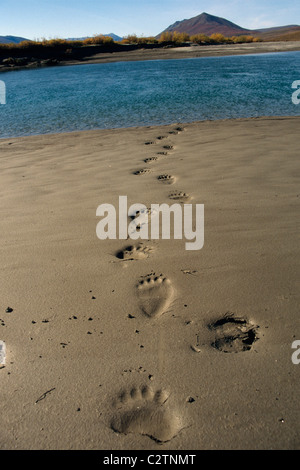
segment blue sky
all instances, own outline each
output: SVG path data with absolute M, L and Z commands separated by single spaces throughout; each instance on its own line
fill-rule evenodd
M 187 2 L 183 0 L 7 0 L 0 0 L 0 35 L 13 35 L 25 37 L 30 39 L 62 37 L 79 37 L 100 34 L 114 33 L 122 36 L 134 33 L 138 35 L 155 36 L 175 21 L 193 17 L 204 11 L 214 15 L 223 17 L 243 27 L 251 29 L 285 25 L 290 24 L 300 24 L 300 0 L 204 0 L 191 0 Z

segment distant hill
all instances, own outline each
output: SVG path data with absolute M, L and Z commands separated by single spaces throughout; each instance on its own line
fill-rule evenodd
M 178 21 L 168 27 L 157 36 L 158 37 L 164 32 L 173 32 L 175 31 L 185 33 L 192 35 L 201 33 L 210 36 L 211 34 L 218 33 L 228 37 L 234 36 L 249 35 L 260 37 L 264 40 L 300 40 L 300 26 L 296 25 L 292 25 L 261 29 L 257 30 L 252 30 L 246 29 L 221 17 L 214 16 L 204 12 L 199 15 L 189 19 Z
M 113 33 L 108 33 L 110 34 L 103 34 L 103 36 L 110 37 L 115 41 L 119 41 L 123 38 Z M 92 36 L 84 36 L 86 37 L 74 38 L 67 38 L 67 40 L 74 41 L 79 40 L 77 41 L 81 41 L 89 38 Z
M 28 40 L 26 38 L 14 36 L 0 36 L 0 44 L 7 44 L 12 43 L 17 44 L 23 41 Z
M 259 35 L 263 40 L 272 41 L 288 41 L 293 40 L 295 41 L 300 40 L 300 26 L 293 25 L 278 27 L 263 29 L 259 30 Z
M 123 38 L 119 36 L 114 34 L 115 33 L 108 33 L 110 34 L 105 34 L 105 36 L 111 37 L 115 40 L 113 41 L 119 41 L 123 39 Z

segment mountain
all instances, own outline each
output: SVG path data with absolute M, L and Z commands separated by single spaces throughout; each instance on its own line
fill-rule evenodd
M 277 33 L 275 32 L 285 33 L 290 31 L 294 29 L 298 29 L 300 27 L 297 25 L 286 25 L 288 26 L 272 27 L 261 29 L 259 29 L 259 32 L 264 33 Z
M 13 43 L 17 44 L 23 41 L 26 41 L 27 39 L 22 37 L 12 36 L 0 36 L 0 44 L 6 44 Z
M 215 33 L 220 33 L 228 37 L 236 35 L 240 35 L 253 33 L 251 30 L 245 29 L 223 18 L 215 16 L 209 14 L 204 12 L 204 13 L 190 19 L 185 19 L 181 21 L 177 21 L 162 32 L 166 32 L 168 31 L 173 32 L 175 31 L 180 32 L 184 32 L 191 35 L 202 33 L 209 36 Z
M 108 33 L 110 34 L 105 34 L 105 36 L 112 37 L 113 40 L 115 41 L 119 41 L 123 39 L 123 38 L 119 36 L 114 34 L 115 33 Z
M 300 36 L 300 26 L 296 25 L 292 25 L 261 29 L 257 30 L 252 30 L 246 29 L 221 17 L 214 16 L 204 12 L 197 16 L 189 19 L 185 19 L 181 21 L 177 21 L 159 34 L 158 37 L 164 32 L 183 32 L 192 35 L 202 33 L 209 36 L 215 33 L 220 33 L 227 37 L 245 35 L 257 36 L 265 40 L 269 40 L 273 41 L 278 40 L 299 40 Z

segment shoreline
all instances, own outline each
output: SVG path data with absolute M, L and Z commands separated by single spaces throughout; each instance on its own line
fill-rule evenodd
M 0 73 L 12 70 L 22 70 L 60 66 L 107 63 L 129 61 L 164 60 L 193 58 L 210 57 L 219 57 L 258 54 L 300 51 L 300 41 L 287 41 L 285 42 L 271 42 L 251 43 L 228 45 L 211 45 L 203 46 L 195 45 L 187 47 L 140 49 L 129 51 L 99 53 L 94 55 L 84 57 L 80 60 L 63 60 L 53 63 L 53 58 L 46 60 L 44 64 L 31 63 L 23 66 L 0 66 Z
M 84 62 L 78 61 L 74 61 L 74 63 L 63 62 L 62 65 L 73 65 L 99 63 L 105 63 L 125 61 L 161 60 L 183 59 L 190 58 L 213 57 L 223 57 L 237 55 L 243 55 L 267 53 L 290 52 L 300 51 L 300 41 L 292 41 L 294 42 L 257 43 L 229 45 L 215 45 L 182 47 L 162 49 L 147 49 L 124 52 L 120 52 L 99 54 L 89 58 L 85 58 Z
M 164 124 L 158 124 L 124 127 L 100 128 L 81 130 L 74 130 L 65 132 L 57 132 L 41 134 L 35 134 L 19 136 L 5 137 L 0 137 L 0 143 L 6 141 L 24 139 L 53 137 L 58 136 L 63 136 L 82 135 L 90 133 L 96 133 L 136 131 L 140 131 L 149 129 L 156 130 L 163 129 L 172 126 L 176 126 L 199 125 L 207 123 L 220 123 L 241 122 L 262 121 L 295 120 L 300 119 L 300 116 L 294 115 L 282 115 L 270 116 L 266 115 L 264 116 L 251 117 L 231 118 L 207 119 L 202 120 L 179 122 L 172 122 Z

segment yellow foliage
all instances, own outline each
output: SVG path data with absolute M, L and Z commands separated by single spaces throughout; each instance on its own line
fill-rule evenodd
M 205 44 L 210 43 L 210 38 L 206 35 L 202 33 L 194 35 L 193 35 L 190 37 L 191 41 L 200 44 Z
M 83 40 L 83 44 L 86 45 L 90 45 L 113 44 L 114 42 L 114 41 L 111 37 L 102 35 L 95 35 L 92 37 L 90 37 Z

